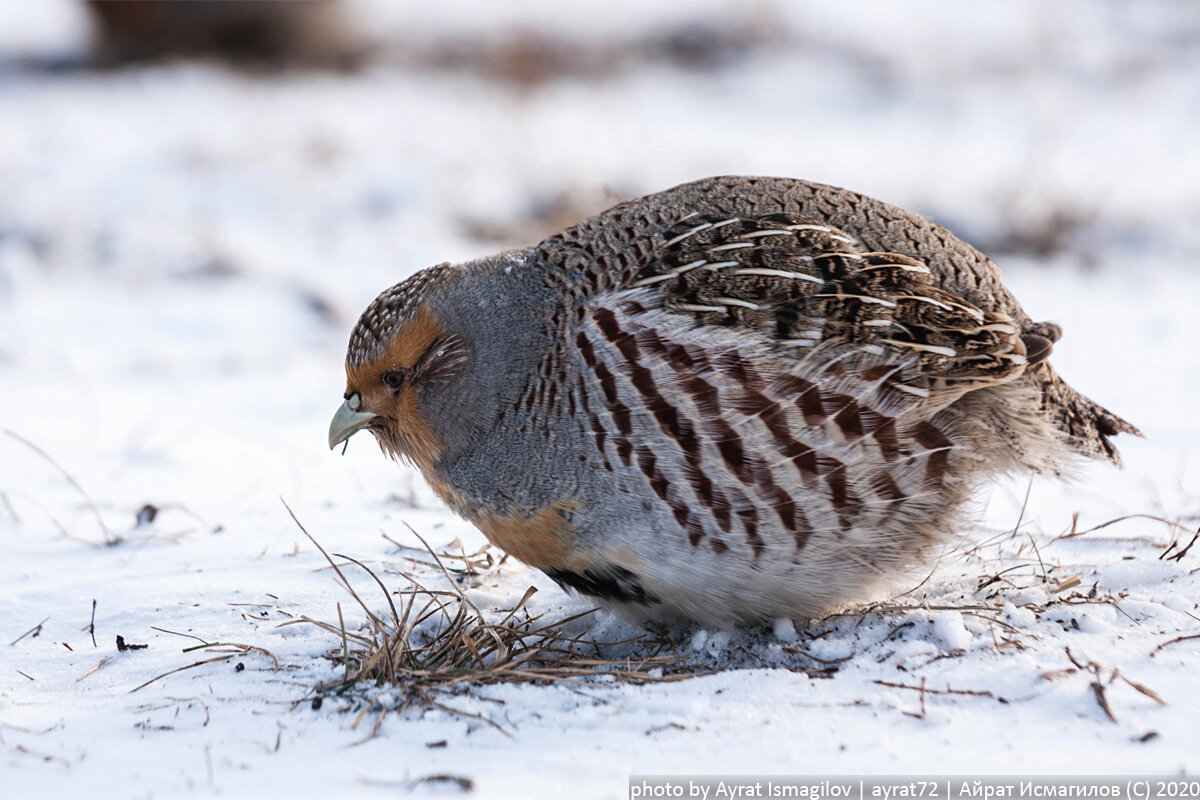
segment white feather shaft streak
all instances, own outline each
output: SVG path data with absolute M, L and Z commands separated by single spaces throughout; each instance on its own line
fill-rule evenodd
M 768 268 L 756 268 L 745 268 L 734 270 L 734 275 L 756 275 L 808 281 L 819 285 L 824 283 L 823 279 L 816 276 L 800 273 Z

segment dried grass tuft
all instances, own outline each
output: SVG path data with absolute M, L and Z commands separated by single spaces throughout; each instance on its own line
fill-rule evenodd
M 396 710 L 411 707 L 438 708 L 464 716 L 479 718 L 438 702 L 447 693 L 497 684 L 569 684 L 581 687 L 680 681 L 701 673 L 683 663 L 667 639 L 648 634 L 622 641 L 604 642 L 589 638 L 586 620 L 596 609 L 551 620 L 527 607 L 537 588 L 530 587 L 513 608 L 490 615 L 483 612 L 452 577 L 442 557 L 461 558 L 450 554 L 438 554 L 421 539 L 433 561 L 443 574 L 449 589 L 430 589 L 409 572 L 396 572 L 408 586 L 392 594 L 374 571 L 357 559 L 327 552 L 287 508 L 299 528 L 326 558 L 340 583 L 366 615 L 367 624 L 363 630 L 347 630 L 344 624 L 303 617 L 283 624 L 312 624 L 334 635 L 339 643 L 326 656 L 343 667 L 341 677 L 317 685 L 306 700 L 331 695 L 351 695 L 377 702 L 378 689 L 387 686 L 398 700 Z M 386 602 L 386 611 L 377 613 L 350 584 L 337 557 L 358 567 L 376 583 Z M 620 657 L 605 654 L 617 647 L 642 653 Z

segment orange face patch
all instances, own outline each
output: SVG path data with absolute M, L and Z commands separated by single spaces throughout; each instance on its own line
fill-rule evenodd
M 423 473 L 429 473 L 441 452 L 441 442 L 432 429 L 420 414 L 417 401 L 417 389 L 409 384 L 403 388 L 398 395 L 394 397 L 391 406 L 392 410 L 388 424 L 394 426 L 394 433 L 401 443 L 401 454 L 411 459 Z
M 396 449 L 399 455 L 409 458 L 425 473 L 431 469 L 441 451 L 441 441 L 419 412 L 417 395 L 420 386 L 408 382 L 394 395 L 382 386 L 381 379 L 384 373 L 391 370 L 410 370 L 438 339 L 444 335 L 444 330 L 426 303 L 422 303 L 413 318 L 402 325 L 385 350 L 371 362 L 355 367 L 347 366 L 348 391 L 359 393 L 363 397 L 364 409 L 385 417 L 395 447 L 389 447 L 388 437 L 380 439 L 386 449 Z
M 402 325 L 384 351 L 372 361 L 354 368 L 347 365 L 348 382 L 352 390 L 363 392 L 365 388 L 375 388 L 383 372 L 393 369 L 411 369 L 437 339 L 444 335 L 445 331 L 432 312 L 427 302 L 423 302 L 413 317 Z

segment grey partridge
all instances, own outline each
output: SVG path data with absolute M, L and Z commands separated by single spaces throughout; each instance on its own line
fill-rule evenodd
M 438 495 L 499 547 L 570 588 L 639 619 L 687 618 L 715 627 L 818 615 L 866 596 L 918 564 L 963 523 L 963 506 L 992 477 L 1022 469 L 1059 474 L 1084 457 L 1120 463 L 1109 437 L 1138 430 L 1067 386 L 1046 361 L 1061 329 L 1031 321 L 1004 286 L 995 263 L 945 230 L 909 212 L 843 189 L 790 179 L 717 177 L 626 202 L 532 246 L 463 264 L 433 266 L 386 290 L 364 311 L 349 340 L 345 401 L 330 429 L 331 448 L 363 428 L 374 434 L 385 453 L 413 462 Z

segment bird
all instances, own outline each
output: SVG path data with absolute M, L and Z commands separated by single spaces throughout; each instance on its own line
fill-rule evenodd
M 704 179 L 619 204 L 535 244 L 466 263 L 428 267 L 381 293 L 362 314 L 348 340 L 345 395 L 328 432 L 330 448 L 367 429 L 386 455 L 413 463 L 438 496 L 496 546 L 592 602 L 644 623 L 684 621 L 722 629 L 815 618 L 862 602 L 928 562 L 966 523 L 973 500 L 997 476 L 1016 473 L 1071 475 L 1089 459 L 1121 465 L 1112 437 L 1138 429 L 1066 385 L 1047 360 L 1062 328 L 1031 319 L 1004 285 L 995 262 L 924 217 L 854 192 L 799 179 L 725 176 Z

